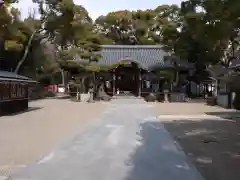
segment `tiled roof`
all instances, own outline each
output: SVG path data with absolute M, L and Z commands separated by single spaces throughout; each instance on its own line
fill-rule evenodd
M 171 56 L 165 56 L 164 61 L 164 65 L 160 63 L 159 65 L 159 63 L 155 64 L 149 68 L 151 70 L 165 68 L 170 69 L 168 68 L 172 69 L 171 68 L 175 69 L 176 68 L 180 70 L 187 70 L 194 69 L 194 64 L 189 62 L 185 60 L 181 60 L 181 59 L 173 55 Z
M 147 69 L 153 65 L 157 64 L 160 65 L 164 66 L 164 56 L 165 56 L 169 55 L 163 50 L 162 50 L 161 46 L 143 45 L 103 45 L 101 50 L 100 53 L 101 54 L 103 58 L 99 60 L 98 64 L 109 65 L 114 64 L 119 62 L 122 61 L 130 61 L 135 62 L 141 67 L 145 69 Z
M 6 71 L 0 71 L 0 80 L 14 80 L 18 81 L 33 82 L 37 82 L 27 77 L 19 75 L 15 73 Z
M 176 57 L 169 56 L 167 52 L 163 50 L 162 46 L 156 45 L 102 45 L 102 50 L 98 53 L 102 55 L 102 58 L 96 63 L 103 65 L 109 65 L 116 64 L 119 62 L 126 61 L 135 62 L 141 68 L 149 70 L 159 69 L 170 68 L 175 68 L 176 66 L 180 67 L 184 69 L 190 69 L 194 67 L 195 66 L 191 63 L 186 62 L 181 60 Z M 80 60 L 81 61 L 86 62 L 86 60 L 81 60 L 80 58 L 76 57 L 75 58 L 76 60 Z M 178 64 L 174 66 L 174 62 Z

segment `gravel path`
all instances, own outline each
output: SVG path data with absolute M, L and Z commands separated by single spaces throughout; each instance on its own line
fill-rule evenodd
M 5 176 L 10 174 L 41 158 L 43 156 L 48 153 L 60 143 L 70 138 L 85 127 L 88 123 L 92 122 L 92 120 L 100 115 L 106 107 L 106 105 L 101 103 L 95 103 L 91 104 L 87 103 L 78 103 L 67 100 L 60 99 L 58 100 L 51 99 L 45 100 L 34 101 L 30 103 L 31 111 L 16 115 L 0 117 L 0 176 Z
M 157 180 L 161 179 L 166 180 L 203 180 L 200 175 L 187 159 L 185 155 L 175 143 L 156 117 L 153 106 L 145 103 L 139 99 L 120 99 L 116 100 L 112 100 L 111 105 L 98 121 L 96 121 L 83 132 L 81 132 L 72 139 L 53 151 L 38 162 L 31 165 L 24 169 L 20 172 L 13 175 L 12 180 L 103 180 Z

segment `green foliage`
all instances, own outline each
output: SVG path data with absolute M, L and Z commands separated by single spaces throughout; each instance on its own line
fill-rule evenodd
M 99 38 L 93 31 L 93 27 L 92 20 L 89 16 L 88 13 L 84 7 L 75 4 L 72 0 L 52 1 L 46 1 L 38 0 L 39 8 L 41 12 L 42 17 L 45 17 L 44 29 L 48 38 L 52 43 L 56 45 L 57 49 L 57 61 L 61 69 L 65 69 L 74 68 L 74 67 L 80 71 L 84 69 L 84 65 L 94 62 L 98 61 L 101 57 L 97 52 L 101 50 L 101 43 Z M 80 62 L 73 62 L 76 58 L 80 60 Z M 42 5 L 45 3 L 45 6 Z
M 20 12 L 16 9 L 11 7 L 11 4 L 15 2 L 16 1 L 6 1 L 4 5 L 1 7 L 0 8 L 0 36 L 5 42 L 4 44 L 5 50 L 16 50 L 20 51 L 22 49 L 23 45 L 27 38 L 25 34 L 26 27 L 20 19 Z
M 231 60 L 239 49 L 240 3 L 236 0 L 187 0 L 187 1 L 182 2 L 181 8 L 175 5 L 162 5 L 152 10 L 148 10 L 128 11 L 128 10 L 112 12 L 104 16 L 100 16 L 95 23 L 95 30 L 100 36 L 110 40 L 114 44 L 160 44 L 164 45 L 165 50 L 191 62 L 195 62 L 197 67 L 203 68 L 211 64 L 222 63 L 227 66 L 228 66 Z
M 0 25 L 1 25 L 0 29 L 1 45 L 2 49 L 0 49 L 1 59 L 1 70 L 15 70 L 15 69 L 23 56 L 25 50 L 28 45 L 30 50 L 28 53 L 27 53 L 22 65 L 19 70 L 18 74 L 19 73 L 35 78 L 37 75 L 39 70 L 43 65 L 48 58 L 45 54 L 43 48 L 42 39 L 44 38 L 42 34 L 36 33 L 29 44 L 29 40 L 34 31 L 40 27 L 41 22 L 35 19 L 33 15 L 24 20 L 20 19 L 20 14 L 19 10 L 11 7 L 11 4 L 17 1 L 5 1 L 4 5 L 0 9 Z
M 108 13 L 106 16 L 101 16 L 93 23 L 87 11 L 83 6 L 75 4 L 73 0 L 34 0 L 39 6 L 39 12 L 42 17 L 38 20 L 31 16 L 23 21 L 19 18 L 20 12 L 16 9 L 10 7 L 12 3 L 17 2 L 8 0 L 3 7 L 0 8 L 0 36 L 4 41 L 4 49 L 0 52 L 8 58 L 13 69 L 20 60 L 32 34 L 36 31 L 36 34 L 30 44 L 30 49 L 27 55 L 26 60 L 23 64 L 22 71 L 31 71 L 39 76 L 42 74 L 55 74 L 61 69 L 75 68 L 80 71 L 89 71 L 94 72 L 105 71 L 116 67 L 119 65 L 104 66 L 96 64 L 103 57 L 98 53 L 101 49 L 101 44 L 147 45 L 154 44 L 162 44 L 166 51 L 194 63 L 199 70 L 211 64 L 222 63 L 227 67 L 239 49 L 240 4 L 239 0 L 187 0 L 181 3 L 181 7 L 174 5 L 160 5 L 154 9 L 133 11 L 127 10 L 122 10 Z M 44 39 L 54 45 L 56 53 L 52 56 L 46 55 L 46 49 L 41 41 Z
M 57 95 L 53 92 L 49 91 L 44 91 L 43 94 L 44 97 L 55 97 Z
M 153 23 L 154 12 L 152 10 L 142 11 L 141 10 L 137 11 L 126 11 L 128 10 L 123 11 L 111 12 L 105 16 L 101 16 L 95 20 L 95 29 L 99 35 L 103 37 L 105 36 L 106 41 L 110 38 L 114 44 L 148 44 L 154 44 L 154 42 L 149 38 L 148 33 L 148 27 L 152 25 Z
M 235 54 L 238 48 L 238 44 L 237 41 L 239 33 L 239 11 L 240 5 L 239 1 L 231 0 L 221 0 L 223 1 L 215 0 L 210 1 L 204 0 L 190 0 L 182 3 L 181 14 L 184 19 L 184 24 L 178 44 L 177 43 L 178 47 L 176 53 L 181 56 L 185 57 L 185 58 L 198 64 L 202 64 L 206 65 L 218 63 L 222 63 L 226 66 L 228 66 L 232 58 Z M 201 7 L 202 11 L 198 13 L 195 9 Z

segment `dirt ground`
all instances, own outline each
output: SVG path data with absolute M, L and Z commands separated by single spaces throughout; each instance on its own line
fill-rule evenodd
M 57 146 L 73 136 L 78 132 L 84 129 L 88 123 L 97 118 L 107 107 L 105 104 L 99 102 L 95 103 L 83 103 L 75 102 L 65 99 L 50 99 L 46 100 L 41 100 L 30 102 L 30 111 L 16 115 L 0 117 L 0 176 L 6 176 L 24 167 L 28 164 L 38 160 L 48 153 Z
M 172 104 L 157 104 L 156 108 L 159 115 L 171 115 L 171 118 L 164 118 L 164 116 L 158 116 L 166 128 L 180 145 L 196 166 L 206 180 L 240 180 L 240 113 L 233 110 L 228 110 L 218 107 L 214 107 L 208 106 L 202 103 L 174 103 Z M 207 115 L 204 119 L 202 115 Z M 185 116 L 185 118 L 181 117 Z

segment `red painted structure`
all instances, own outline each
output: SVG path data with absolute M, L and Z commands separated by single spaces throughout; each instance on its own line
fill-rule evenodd
M 45 87 L 46 90 L 50 92 L 57 93 L 58 92 L 58 88 L 57 85 L 47 85 L 49 86 Z

